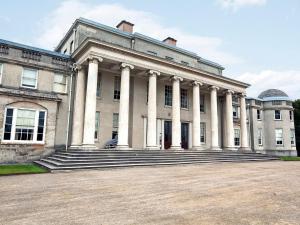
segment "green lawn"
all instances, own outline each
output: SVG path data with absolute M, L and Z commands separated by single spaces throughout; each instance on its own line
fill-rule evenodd
M 292 156 L 283 156 L 279 158 L 282 160 L 285 161 L 300 161 L 300 157 Z
M 40 173 L 44 173 L 48 172 L 46 169 L 33 164 L 14 164 L 12 165 L 0 165 L 0 176 L 2 175 L 19 174 L 31 174 Z

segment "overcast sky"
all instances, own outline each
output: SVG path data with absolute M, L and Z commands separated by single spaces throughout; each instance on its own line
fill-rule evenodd
M 201 57 L 217 62 L 225 67 L 224 75 L 250 83 L 252 87 L 248 90 L 248 96 L 257 97 L 261 91 L 271 88 L 277 88 L 283 90 L 293 99 L 300 98 L 300 0 L 208 0 L 204 1 L 192 0 L 187 1 L 177 0 L 170 1 L 154 0 L 149 1 L 129 0 L 120 1 L 102 0 L 67 0 L 63 1 L 55 0 L 29 0 L 23 1 L 15 0 L 1 2 L 0 27 L 0 38 L 53 50 L 75 19 L 79 17 L 84 17 L 107 25 L 114 26 L 120 21 L 124 19 L 135 24 L 134 31 L 162 40 L 169 35 L 178 40 L 178 46 L 197 53 Z

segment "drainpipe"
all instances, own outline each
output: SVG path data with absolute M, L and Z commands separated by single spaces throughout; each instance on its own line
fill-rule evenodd
M 67 152 L 68 148 L 69 132 L 70 124 L 70 120 L 71 106 L 72 96 L 73 90 L 72 92 L 73 88 L 73 77 L 75 65 L 75 62 L 71 67 L 72 70 L 70 80 L 70 87 L 69 102 L 68 107 L 67 124 L 67 130 L 65 146 L 65 149 Z

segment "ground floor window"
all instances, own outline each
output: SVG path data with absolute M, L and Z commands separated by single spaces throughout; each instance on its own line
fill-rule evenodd
M 206 141 L 205 142 L 206 138 L 206 128 L 205 123 L 200 123 L 200 141 L 201 143 L 205 143 Z
M 295 145 L 295 131 L 296 130 L 292 129 L 290 131 L 291 145 Z
M 258 145 L 263 145 L 263 138 L 262 140 L 263 137 L 262 130 L 260 127 L 258 130 Z
M 240 129 L 234 129 L 234 145 L 236 146 L 240 146 Z
M 45 128 L 46 112 L 37 110 L 27 109 L 7 108 L 5 115 L 5 120 L 3 140 L 8 141 L 44 142 Z
M 96 111 L 95 120 L 95 134 L 94 136 L 95 140 L 98 140 L 99 136 L 100 120 L 100 112 Z
M 276 141 L 276 145 L 283 145 L 283 129 L 275 129 L 275 135 Z

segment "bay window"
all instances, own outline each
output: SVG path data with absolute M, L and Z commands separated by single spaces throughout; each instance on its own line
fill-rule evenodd
M 44 142 L 45 130 L 46 112 L 41 110 L 26 109 L 16 108 L 7 108 L 5 113 L 4 132 L 3 139 L 4 141 L 23 142 Z

